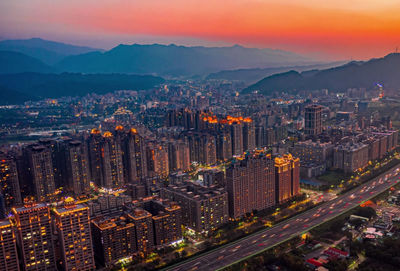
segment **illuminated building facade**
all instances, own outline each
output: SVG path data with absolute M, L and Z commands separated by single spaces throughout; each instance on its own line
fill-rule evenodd
M 229 218 L 228 211 L 228 195 L 224 188 L 219 188 L 214 186 L 210 187 L 205 187 L 191 183 L 189 184 L 184 184 L 177 186 L 168 186 L 162 190 L 162 197 L 178 203 L 182 210 L 182 224 L 183 224 L 192 229 L 199 232 L 208 231 L 214 229 L 227 222 Z
M 164 177 L 168 176 L 169 173 L 168 154 L 167 146 L 162 145 L 155 142 L 149 142 L 148 146 L 147 147 L 147 159 L 148 165 L 147 165 L 149 177 L 161 176 Z
M 16 162 L 13 158 L 3 153 L 0 153 L 0 193 L 3 197 L 5 206 L 4 206 L 7 211 L 12 207 L 18 205 L 22 204 L 21 194 L 18 175 Z M 5 214 L 1 214 L 1 216 L 5 217 Z
M 46 204 L 42 203 L 37 204 L 33 203 L 26 203 L 24 207 L 14 208 L 12 210 L 17 228 L 17 244 L 21 252 L 21 259 L 25 271 L 36 270 L 52 271 L 57 270 L 55 260 L 55 252 L 53 244 L 51 221 L 49 208 Z
M 53 212 L 55 223 L 55 229 L 58 235 L 58 244 L 61 258 L 60 261 L 60 265 L 63 270 L 87 271 L 95 269 L 89 218 L 89 208 L 80 204 L 76 205 L 74 204 L 73 199 L 69 198 L 65 201 L 64 206 L 54 208 Z
M 140 256 L 144 256 L 149 254 L 153 250 L 154 246 L 154 234 L 152 221 L 152 217 L 151 213 L 140 208 L 135 208 L 137 209 L 132 210 L 129 215 L 133 219 L 135 226 L 137 250 Z
M 101 186 L 103 182 L 102 161 L 102 150 L 101 152 L 102 144 L 102 137 L 101 132 L 97 129 L 92 129 L 90 135 L 88 139 L 89 154 L 90 166 L 90 170 L 91 180 L 97 185 Z
M 182 215 L 181 211 L 181 207 L 175 203 L 165 200 L 159 199 L 155 199 L 151 197 L 136 203 L 135 205 L 147 211 L 152 215 L 154 238 L 154 242 L 155 246 L 162 246 L 167 245 L 182 238 L 181 219 Z
M 276 202 L 279 204 L 284 202 L 288 200 L 292 197 L 298 195 L 300 192 L 300 162 L 299 158 L 294 158 L 291 154 L 287 154 L 280 157 L 276 157 L 274 160 L 275 164 L 275 180 Z
M 112 217 L 98 217 L 92 221 L 92 228 L 93 242 L 95 257 L 97 262 L 104 266 L 109 266 L 116 261 L 125 257 L 132 256 L 137 252 L 135 224 L 132 217 L 127 214 L 123 214 Z
M 146 150 L 146 146 L 144 140 L 144 138 L 139 135 L 135 128 L 130 129 L 126 138 L 124 147 L 125 147 L 124 153 L 124 157 L 126 172 L 127 179 L 129 183 L 137 183 L 148 175 L 147 167 Z
M 90 191 L 90 173 L 88 153 L 86 148 L 82 144 L 80 141 L 71 141 L 66 148 L 65 152 L 66 158 L 66 170 L 67 186 L 69 191 L 73 192 L 74 195 L 78 196 L 84 194 L 88 194 Z
M 347 142 L 349 143 L 339 145 L 334 148 L 334 165 L 333 163 L 334 168 L 340 169 L 347 173 L 351 173 L 357 170 L 362 169 L 368 165 L 369 157 L 369 150 L 368 146 L 362 143 L 354 142 Z
M 102 175 L 102 187 L 109 188 L 119 188 L 123 187 L 125 183 L 124 180 L 122 153 L 123 153 L 119 135 L 114 135 L 110 132 L 104 132 L 103 139 L 101 147 Z
M 208 133 L 200 133 L 194 132 L 196 133 L 189 132 L 187 135 L 188 145 L 189 143 L 190 156 L 190 160 L 203 164 L 212 164 L 216 163 L 217 155 L 216 150 L 217 146 L 216 141 L 216 137 Z
M 185 171 L 189 170 L 190 168 L 190 156 L 189 147 L 187 143 L 183 141 L 174 141 L 168 143 L 168 148 L 169 166 L 169 170 L 172 172 L 180 170 Z
M 217 159 L 220 161 L 225 161 L 231 158 L 232 158 L 232 145 L 231 134 L 229 131 L 223 130 L 218 133 L 217 140 Z
M 19 271 L 20 269 L 19 265 L 17 249 L 16 244 L 16 236 L 12 225 L 9 219 L 0 220 L 0 269 L 4 271 Z
M 245 151 L 248 150 L 253 150 L 256 146 L 255 130 L 255 126 L 253 120 L 250 118 L 244 118 L 243 121 L 243 148 Z
M 38 201 L 43 201 L 51 199 L 55 191 L 55 187 L 54 172 L 52 160 L 52 154 L 50 149 L 44 146 L 39 145 L 28 146 L 27 150 L 28 165 L 29 163 L 30 178 L 33 182 L 34 194 Z
M 258 155 L 249 155 L 242 160 L 238 159 L 232 162 L 231 166 L 226 171 L 226 185 L 229 197 L 229 206 L 230 216 L 233 218 L 238 218 L 255 210 L 262 210 L 275 205 L 275 187 L 274 164 L 270 157 L 263 154 Z
M 231 134 L 232 150 L 232 154 L 235 155 L 241 155 L 243 152 L 243 123 L 242 123 L 239 121 L 235 121 L 230 124 L 231 126 Z

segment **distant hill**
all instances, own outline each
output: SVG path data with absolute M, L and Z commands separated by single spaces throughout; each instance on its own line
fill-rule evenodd
M 32 100 L 37 100 L 37 97 L 28 95 L 24 93 L 10 89 L 0 85 L 0 105 L 20 104 L 24 103 L 25 101 Z
M 102 94 L 122 89 L 137 90 L 142 90 L 151 88 L 164 82 L 164 78 L 147 75 L 102 74 L 82 74 L 72 73 L 52 74 L 30 73 L 21 73 L 15 74 L 0 75 L 0 91 L 4 90 L 13 95 L 18 97 L 20 93 L 27 95 L 27 100 L 34 98 L 56 98 L 64 96 L 82 96 L 92 92 Z M 0 104 L 5 104 L 10 103 L 2 94 Z
M 293 92 L 297 90 L 307 90 L 328 89 L 332 91 L 344 91 L 350 88 L 361 88 L 372 89 L 378 83 L 382 84 L 387 88 L 394 88 L 398 89 L 400 86 L 400 53 L 393 53 L 381 58 L 374 59 L 364 62 L 352 62 L 338 67 L 322 70 L 314 70 L 301 72 L 291 71 L 285 73 L 277 74 L 267 77 L 243 90 L 243 93 L 248 93 L 254 90 L 258 90 L 262 93 L 268 95 L 274 92 Z
M 278 50 L 247 48 L 237 45 L 230 47 L 194 47 L 178 46 L 173 44 L 169 45 L 162 45 L 158 44 L 146 45 L 132 44 L 134 45 L 120 45 L 106 52 L 94 52 L 73 56 L 69 56 L 56 65 L 58 69 L 71 72 L 99 73 L 127 73 L 150 74 L 157 74 L 163 76 L 189 76 L 202 74 L 204 75 L 214 72 L 227 69 L 267 67 L 273 67 L 287 65 L 310 63 L 311 59 L 293 53 Z
M 39 60 L 21 53 L 8 51 L 0 51 L 0 74 L 5 74 L 25 72 L 38 72 L 47 73 L 55 71 L 53 68 L 45 64 Z
M 25 54 L 32 57 L 36 58 L 49 65 L 52 65 L 60 61 L 64 58 L 71 55 L 85 54 L 86 53 L 96 51 L 102 51 L 101 49 L 97 49 L 88 47 L 78 46 L 57 42 L 45 40 L 38 38 L 31 38 L 33 39 L 10 40 L 6 40 L 0 41 L 0 50 L 17 52 Z
M 287 72 L 291 70 L 294 70 L 299 72 L 308 70 L 313 69 L 322 69 L 329 68 L 344 64 L 344 62 L 331 62 L 333 63 L 328 63 L 312 65 L 300 66 L 290 66 L 280 67 L 264 68 L 248 69 L 228 70 L 224 70 L 216 73 L 212 73 L 207 76 L 206 79 L 216 79 L 235 80 L 242 81 L 246 83 L 254 83 L 260 80 L 265 77 L 278 73 Z

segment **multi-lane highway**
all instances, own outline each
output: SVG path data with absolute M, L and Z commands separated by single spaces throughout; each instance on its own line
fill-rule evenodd
M 364 201 L 386 190 L 397 183 L 400 177 L 400 166 L 390 170 L 350 191 L 297 216 L 280 223 L 273 227 L 256 233 L 203 254 L 166 268 L 166 270 L 182 271 L 197 270 L 216 270 L 230 265 L 252 255 L 260 252 L 302 233 L 355 207 Z

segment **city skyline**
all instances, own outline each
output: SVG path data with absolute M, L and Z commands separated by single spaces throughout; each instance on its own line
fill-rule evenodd
M 133 270 L 206 271 L 216 270 L 361 271 L 399 271 L 400 261 L 400 53 L 397 47 L 400 43 L 400 2 L 396 0 L 339 0 L 335 1 L 305 0 L 76 0 L 62 1 L 40 0 L 0 1 L 0 269 L 6 271 L 90 271 Z

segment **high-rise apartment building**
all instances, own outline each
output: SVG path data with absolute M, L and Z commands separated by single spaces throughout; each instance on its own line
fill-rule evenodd
M 169 168 L 170 172 L 174 172 L 179 170 L 186 171 L 190 169 L 190 155 L 189 146 L 186 141 L 180 140 L 178 141 L 168 142 L 168 160 Z
M 46 204 L 29 202 L 22 207 L 12 209 L 17 229 L 17 244 L 21 253 L 21 260 L 25 271 L 38 271 L 36 270 L 52 271 L 57 270 L 55 259 L 55 252 L 53 244 L 51 221 L 49 208 Z
M 90 173 L 88 151 L 80 141 L 72 141 L 67 144 L 65 151 L 65 160 L 66 164 L 65 177 L 67 180 L 67 186 L 68 190 L 72 192 L 76 196 L 84 194 L 88 194 L 90 191 Z
M 13 226 L 8 218 L 0 221 L 0 269 L 4 271 L 20 271 L 17 249 L 16 244 L 16 237 Z
M 231 128 L 231 133 L 232 151 L 232 155 L 241 155 L 243 152 L 243 123 L 239 121 L 235 121 L 230 124 Z
M 98 129 L 92 129 L 90 135 L 88 139 L 89 157 L 90 163 L 90 173 L 91 179 L 96 185 L 101 186 L 102 186 L 103 182 L 102 159 L 102 141 L 103 139 L 101 133 Z
M 60 252 L 60 265 L 63 270 L 70 271 L 87 271 L 94 270 L 95 268 L 92 244 L 92 238 L 90 229 L 89 208 L 86 206 L 79 204 L 75 204 L 73 198 L 67 198 L 62 206 L 57 207 L 53 209 L 55 223 L 54 223 L 58 238 L 58 248 Z
M 111 217 L 103 217 L 103 216 L 95 218 L 92 222 L 92 227 L 93 243 L 96 261 L 97 262 L 104 266 L 109 266 L 116 261 L 122 258 L 134 255 L 137 251 L 135 224 L 132 217 L 128 214 L 124 214 Z
M 181 219 L 182 215 L 181 211 L 181 207 L 175 203 L 167 200 L 151 198 L 143 199 L 143 200 L 134 204 L 134 205 L 143 209 L 150 213 L 152 216 L 153 225 L 154 241 L 154 246 L 162 246 L 167 245 L 182 238 Z
M 310 105 L 306 107 L 305 108 L 305 126 L 304 131 L 306 135 L 310 135 L 314 136 L 318 135 L 322 133 L 322 111 L 323 107 L 319 105 Z
M 136 129 L 132 128 L 129 131 L 125 140 L 124 151 L 125 171 L 126 169 L 127 182 L 132 183 L 138 183 L 142 179 L 148 176 L 146 153 L 146 146 L 143 137 L 139 135 Z
M 169 168 L 168 151 L 167 146 L 159 144 L 155 142 L 150 142 L 147 147 L 147 163 L 148 161 L 147 167 L 149 176 L 154 177 L 159 176 L 164 177 L 168 176 L 169 172 Z
M 280 157 L 276 157 L 274 160 L 275 164 L 275 179 L 276 189 L 275 187 L 276 195 L 276 202 L 280 204 L 288 200 L 292 197 L 298 195 L 300 192 L 300 162 L 299 158 L 294 158 L 291 154 L 287 154 Z
M 253 120 L 250 118 L 244 118 L 243 121 L 243 148 L 245 151 L 250 150 L 254 150 L 256 146 L 255 130 L 255 126 Z
M 133 220 L 135 225 L 136 241 L 137 250 L 140 256 L 144 256 L 149 254 L 153 250 L 154 246 L 154 232 L 151 213 L 140 208 L 136 208 L 129 213 L 129 215 Z
M 103 135 L 103 140 L 101 146 L 101 155 L 102 179 L 102 186 L 106 188 L 119 188 L 123 187 L 125 183 L 124 181 L 123 162 L 122 155 L 123 153 L 122 148 L 121 139 L 118 134 L 114 135 L 110 132 L 105 132 Z
M 43 201 L 51 199 L 54 194 L 55 190 L 54 170 L 53 166 L 51 150 L 45 146 L 39 145 L 33 145 L 27 147 L 26 152 L 26 156 L 28 160 L 29 171 L 30 175 L 30 180 L 33 185 L 33 193 L 38 201 Z
M 229 159 L 232 158 L 232 144 L 231 135 L 230 131 L 223 130 L 218 133 L 216 145 L 217 145 L 217 159 L 220 161 L 224 161 Z
M 368 145 L 361 143 L 351 142 L 347 142 L 349 143 L 339 145 L 334 148 L 334 162 L 333 164 L 334 168 L 340 169 L 347 173 L 351 173 L 355 171 L 363 168 L 368 165 L 369 157 L 369 150 Z
M 210 187 L 205 187 L 191 183 L 189 184 L 182 184 L 178 186 L 170 186 L 162 190 L 162 197 L 178 203 L 182 210 L 182 224 L 183 224 L 192 229 L 199 232 L 208 231 L 214 229 L 227 222 L 229 218 L 228 213 L 228 195 L 224 188 L 219 188 L 214 186 Z
M 274 164 L 270 156 L 266 156 L 265 154 L 254 154 L 246 157 L 242 160 L 239 159 L 233 162 L 230 167 L 226 169 L 226 186 L 228 191 L 230 216 L 233 218 L 238 218 L 255 210 L 262 210 L 275 205 L 275 185 Z
M 4 203 L 6 211 L 9 211 L 11 207 L 22 204 L 21 194 L 18 175 L 16 162 L 14 158 L 3 153 L 0 153 L 0 193 L 4 199 Z M 0 214 L 4 218 L 5 214 Z

